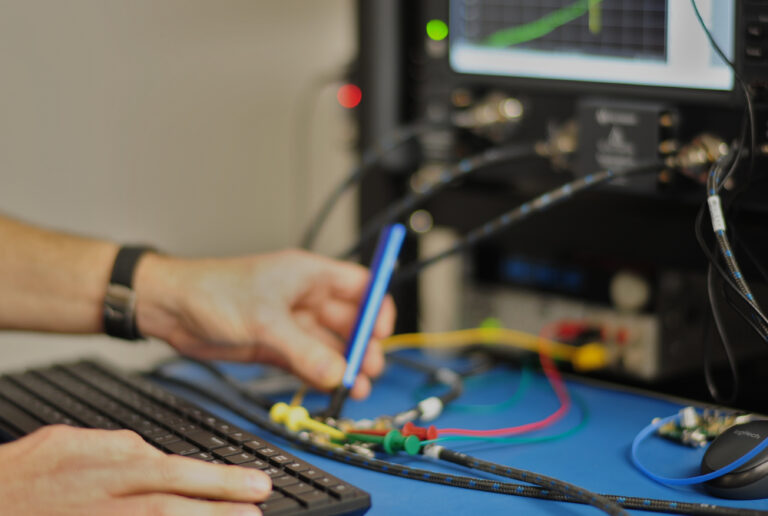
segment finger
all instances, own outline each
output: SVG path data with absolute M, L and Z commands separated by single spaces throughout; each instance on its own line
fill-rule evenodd
M 362 367 L 363 371 L 374 377 L 379 375 L 383 368 L 384 362 L 380 344 L 378 343 L 377 338 L 383 338 L 391 333 L 394 322 L 394 305 L 390 297 L 386 297 L 389 302 L 382 305 L 382 311 L 377 322 L 378 331 L 374 328 L 373 337 L 369 343 Z M 357 314 L 357 308 L 348 303 L 342 303 L 334 301 L 328 301 L 319 308 L 317 318 L 320 324 L 344 338 L 349 339 Z
M 312 257 L 313 261 L 318 267 L 324 278 L 334 296 L 342 300 L 358 304 L 363 297 L 370 277 L 370 273 L 367 268 L 355 263 L 331 259 L 314 255 L 307 255 Z
M 359 374 L 357 377 L 353 386 L 350 390 L 350 396 L 354 399 L 361 400 L 366 398 L 369 396 L 371 389 L 371 383 L 368 377 L 364 374 Z
M 114 503 L 115 507 L 111 507 L 98 514 L 109 514 L 119 516 L 133 516 L 139 514 L 147 514 L 167 516 L 258 516 L 262 514 L 254 504 L 216 502 L 194 499 L 168 494 L 149 494 L 147 495 L 126 497 Z
M 394 330 L 396 315 L 396 309 L 394 301 L 391 295 L 387 295 L 383 301 L 373 331 L 373 336 L 380 339 L 390 336 Z
M 276 317 L 268 330 L 265 339 L 273 348 L 281 351 L 290 365 L 290 370 L 295 374 L 314 387 L 324 390 L 329 390 L 340 385 L 345 367 L 345 361 L 339 350 L 338 345 L 330 346 L 323 343 L 324 337 L 320 333 L 302 328 L 292 316 L 287 315 L 280 317 Z
M 368 347 L 361 366 L 361 371 L 370 377 L 375 378 L 379 376 L 383 370 L 385 363 L 383 354 L 381 349 L 381 345 L 379 341 L 375 339 L 371 339 L 368 344 Z
M 178 456 L 164 456 L 158 459 L 126 462 L 115 481 L 119 484 L 113 487 L 114 495 L 130 495 L 152 493 L 167 493 L 223 500 L 250 502 L 265 500 L 271 490 L 271 482 L 268 476 L 259 470 L 228 465 L 211 464 L 194 459 Z
M 357 399 L 361 399 L 365 398 L 369 395 L 371 387 L 370 376 L 376 376 L 381 373 L 384 365 L 384 361 L 379 342 L 375 340 L 370 340 L 360 368 L 359 375 L 352 389 L 352 396 Z M 318 324 L 313 316 L 307 312 L 296 312 L 295 318 L 306 332 L 315 336 L 318 340 L 333 350 L 338 350 L 340 355 L 344 355 L 347 344 L 339 340 L 335 334 L 331 334 L 326 328 Z
M 357 313 L 359 309 L 358 305 L 343 301 L 338 301 L 332 298 L 326 298 L 315 307 L 314 310 L 318 322 L 325 327 L 346 339 L 350 337 L 357 317 Z

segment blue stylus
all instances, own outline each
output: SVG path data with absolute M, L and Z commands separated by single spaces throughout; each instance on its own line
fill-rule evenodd
M 361 305 L 358 313 L 356 322 L 348 343 L 346 355 L 347 363 L 341 386 L 335 390 L 326 414 L 331 417 L 338 417 L 341 407 L 354 383 L 356 378 L 384 298 L 401 248 L 406 234 L 406 228 L 401 224 L 393 224 L 385 228 L 380 235 L 371 266 L 371 276 Z

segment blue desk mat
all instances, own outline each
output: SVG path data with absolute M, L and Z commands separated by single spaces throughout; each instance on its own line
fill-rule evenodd
M 728 500 L 711 497 L 698 487 L 669 487 L 654 482 L 635 469 L 630 460 L 630 444 L 635 435 L 655 417 L 673 415 L 683 406 L 662 397 L 571 379 L 567 381 L 569 392 L 585 401 L 589 415 L 588 424 L 578 432 L 560 440 L 533 444 L 507 444 L 472 442 L 447 442 L 446 447 L 495 462 L 551 476 L 599 493 L 768 510 L 768 500 Z M 412 514 L 467 514 L 513 512 L 520 514 L 597 514 L 597 510 L 589 506 L 469 490 L 387 475 L 335 461 L 294 448 L 288 443 L 201 397 L 169 385 L 165 387 L 203 406 L 215 414 L 270 440 L 323 469 L 369 492 L 372 498 L 371 515 Z M 535 374 L 519 403 L 501 412 L 473 414 L 447 411 L 433 423 L 439 428 L 454 427 L 484 429 L 512 426 L 539 420 L 549 415 L 560 405 L 543 375 Z M 365 401 L 348 401 L 343 416 L 358 419 L 396 413 L 414 406 L 414 391 L 425 384 L 425 374 L 391 364 L 374 385 L 371 396 Z M 704 450 L 679 445 L 660 438 L 650 438 L 640 449 L 641 461 L 650 469 L 661 476 L 684 477 L 696 475 Z M 493 380 L 474 386 L 470 383 L 457 403 L 495 403 L 509 398 L 518 386 L 522 375 L 518 369 L 491 372 Z M 221 394 L 230 393 L 233 403 L 238 398 L 230 389 L 197 366 L 184 362 L 165 365 L 165 372 Z M 519 482 L 422 457 L 398 456 L 384 459 L 413 467 L 452 474 Z M 550 428 L 529 435 L 552 435 L 561 433 L 578 425 L 582 417 L 576 405 L 566 416 Z M 244 380 L 255 378 L 263 372 L 262 366 L 224 364 L 227 372 Z M 324 408 L 328 396 L 310 393 L 303 404 L 310 410 Z M 644 511 L 630 511 L 639 514 L 651 514 Z

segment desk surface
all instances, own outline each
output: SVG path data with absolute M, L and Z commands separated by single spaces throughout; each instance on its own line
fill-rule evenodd
M 599 493 L 652 498 L 768 510 L 768 500 L 735 501 L 714 498 L 695 487 L 667 487 L 650 480 L 632 466 L 629 457 L 630 444 L 635 435 L 655 417 L 675 414 L 682 405 L 672 401 L 643 394 L 570 380 L 568 386 L 572 394 L 585 402 L 589 416 L 587 425 L 580 431 L 560 440 L 535 444 L 502 445 L 495 443 L 444 443 L 447 447 L 499 463 L 555 477 Z M 310 462 L 368 491 L 372 497 L 371 515 L 410 514 L 465 514 L 515 512 L 522 514 L 597 514 L 592 507 L 455 488 L 392 476 L 359 468 L 297 450 L 248 422 L 193 395 L 177 389 L 172 389 L 248 430 L 264 436 Z M 469 414 L 448 411 L 435 422 L 438 427 L 491 428 L 521 424 L 544 418 L 558 407 L 557 399 L 544 378 L 536 375 L 519 403 L 505 411 L 483 414 Z M 357 419 L 396 413 L 413 405 L 413 393 L 425 381 L 424 374 L 391 365 L 375 385 L 370 398 L 363 402 L 348 402 L 343 415 Z M 647 467 L 664 476 L 685 477 L 697 474 L 703 450 L 696 450 L 659 439 L 650 439 L 641 449 L 642 460 Z M 459 403 L 493 403 L 508 398 L 518 386 L 521 376 L 519 371 L 492 373 L 495 380 L 476 386 L 468 385 Z M 418 457 L 396 456 L 392 461 L 415 467 L 459 475 L 498 478 L 479 472 Z M 226 393 L 225 387 L 192 365 L 178 362 L 167 367 L 164 371 Z M 537 435 L 556 434 L 578 425 L 582 416 L 575 406 L 564 419 Z M 237 366 L 231 372 L 242 378 L 258 374 L 259 367 Z M 327 398 L 313 394 L 304 401 L 310 409 L 323 407 Z

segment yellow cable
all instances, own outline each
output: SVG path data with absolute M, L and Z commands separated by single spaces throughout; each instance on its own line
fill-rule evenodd
M 383 349 L 387 351 L 404 348 L 430 348 L 443 349 L 467 346 L 474 344 L 496 345 L 512 347 L 537 353 L 543 348 L 552 358 L 572 362 L 575 369 L 582 370 L 597 369 L 607 365 L 607 351 L 604 345 L 597 343 L 593 343 L 582 346 L 572 346 L 520 331 L 502 328 L 474 328 L 447 332 L 398 334 L 387 338 L 382 341 Z

